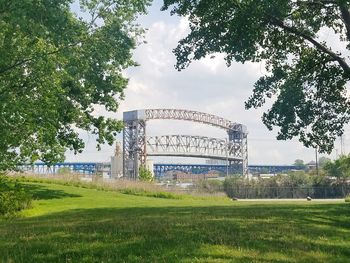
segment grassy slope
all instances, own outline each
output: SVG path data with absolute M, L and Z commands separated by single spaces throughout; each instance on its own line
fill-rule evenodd
M 233 202 L 223 199 L 193 199 L 186 197 L 182 199 L 165 199 L 126 195 L 118 193 L 50 184 L 30 184 L 31 190 L 38 199 L 33 208 L 24 212 L 22 218 L 10 220 L 0 220 L 0 262 L 218 262 L 350 262 L 350 204 L 322 204 L 314 202 L 286 203 L 257 203 Z

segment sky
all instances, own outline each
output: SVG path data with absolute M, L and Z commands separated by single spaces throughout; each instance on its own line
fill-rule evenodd
M 315 150 L 306 148 L 296 139 L 289 141 L 280 141 L 276 140 L 277 129 L 270 131 L 262 124 L 261 116 L 268 108 L 245 110 L 244 103 L 252 93 L 254 82 L 261 76 L 265 74 L 263 63 L 232 63 L 231 67 L 227 67 L 222 55 L 216 55 L 214 59 L 207 58 L 194 62 L 186 69 L 180 72 L 175 69 L 176 58 L 172 52 L 181 38 L 185 37 L 188 32 L 188 23 L 186 19 L 175 16 L 170 16 L 169 11 L 160 11 L 162 0 L 155 0 L 147 15 L 139 18 L 138 22 L 147 29 L 145 36 L 147 43 L 138 46 L 134 53 L 134 59 L 141 65 L 125 71 L 125 76 L 129 78 L 129 85 L 125 93 L 125 100 L 121 101 L 118 113 L 109 116 L 118 119 L 122 119 L 122 112 L 131 110 L 153 108 L 176 108 L 194 110 L 212 114 L 246 125 L 248 129 L 248 163 L 253 164 L 272 164 L 276 165 L 293 164 L 295 159 L 301 159 L 307 162 L 315 159 Z M 198 135 L 212 137 L 225 138 L 226 134 L 223 130 L 200 124 L 189 122 L 165 120 L 148 121 L 147 128 L 148 135 L 182 134 L 187 135 Z M 95 137 L 83 131 L 80 136 L 85 140 L 86 148 L 83 153 L 76 155 L 68 151 L 66 155 L 67 161 L 90 161 L 103 162 L 108 161 L 113 154 L 114 146 L 103 145 L 101 152 L 96 150 Z M 160 158 L 153 157 L 154 162 L 178 163 L 203 162 L 203 160 L 192 159 Z M 346 127 L 344 151 L 350 148 L 350 142 L 346 136 L 350 132 L 350 128 Z M 340 154 L 340 141 L 338 140 L 332 154 L 326 157 L 335 158 L 338 150 Z M 122 142 L 122 134 L 118 134 L 118 141 Z

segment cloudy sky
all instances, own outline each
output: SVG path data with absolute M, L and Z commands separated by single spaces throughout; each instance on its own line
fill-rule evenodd
M 246 125 L 248 129 L 249 164 L 292 164 L 295 159 L 302 159 L 307 162 L 315 159 L 315 153 L 313 149 L 306 149 L 298 140 L 288 141 L 276 141 L 276 131 L 270 131 L 262 124 L 261 117 L 266 108 L 248 111 L 244 109 L 244 103 L 252 92 L 253 83 L 264 73 L 264 65 L 259 63 L 254 64 L 250 63 L 243 64 L 233 63 L 231 67 L 227 68 L 222 56 L 218 55 L 213 59 L 208 58 L 192 63 L 189 68 L 179 72 L 173 67 L 176 61 L 172 51 L 176 46 L 178 41 L 185 36 L 188 31 L 188 24 L 185 18 L 170 16 L 169 12 L 160 12 L 162 0 L 155 0 L 154 4 L 150 7 L 148 15 L 140 18 L 139 22 L 148 29 L 146 35 L 147 44 L 141 44 L 134 53 L 134 58 L 141 66 L 129 69 L 124 74 L 131 80 L 125 94 L 125 100 L 121 102 L 120 110 L 114 117 L 118 119 L 122 119 L 122 111 L 150 108 L 175 108 L 195 110 L 217 115 Z M 183 134 L 225 138 L 225 132 L 215 128 L 189 122 L 173 121 L 150 121 L 147 126 L 149 135 Z M 113 152 L 114 148 L 106 145 L 99 153 L 96 149 L 95 138 L 87 133 L 81 133 L 86 143 L 86 150 L 81 154 L 77 155 L 67 152 L 67 161 L 108 161 Z M 198 161 L 193 159 L 187 161 L 170 158 L 165 160 L 153 158 L 155 162 L 181 162 Z M 345 136 L 345 150 L 350 148 L 350 143 Z M 336 148 L 340 153 L 340 142 L 336 141 Z M 330 157 L 334 158 L 336 154 L 335 150 Z M 117 137 L 121 142 L 122 134 Z

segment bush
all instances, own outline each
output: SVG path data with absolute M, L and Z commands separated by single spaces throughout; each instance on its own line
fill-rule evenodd
M 223 182 L 222 182 L 218 180 L 201 180 L 196 183 L 195 183 L 194 187 L 201 192 L 212 193 L 222 192 L 224 190 L 223 186 Z
M 21 184 L 17 180 L 13 180 L 6 177 L 0 175 L 0 215 L 8 215 L 13 214 L 23 209 L 30 207 L 32 198 L 25 190 Z
M 141 166 L 139 170 L 139 179 L 142 181 L 149 182 L 153 181 L 154 178 L 152 172 L 145 167 L 143 166 Z
M 233 198 L 306 198 L 306 196 L 310 196 L 313 198 L 343 198 L 350 194 L 350 184 L 332 180 L 322 173 L 319 177 L 315 175 L 311 176 L 303 172 L 298 171 L 285 174 L 277 175 L 270 178 L 257 178 L 252 180 L 246 179 L 240 176 L 227 177 L 224 182 L 224 190 L 228 197 Z
M 350 202 L 350 195 L 349 195 L 345 198 L 345 202 Z

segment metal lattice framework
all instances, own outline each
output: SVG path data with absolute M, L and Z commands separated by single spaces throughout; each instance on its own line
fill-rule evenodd
M 242 125 L 228 120 L 218 116 L 201 112 L 179 109 L 146 109 L 145 112 L 145 116 L 147 120 L 158 119 L 184 120 L 206 124 L 227 130 L 240 130 Z
M 85 174 L 93 174 L 97 172 L 102 172 L 104 168 L 104 164 L 102 163 L 87 162 L 79 163 L 80 162 L 74 163 L 66 162 L 68 163 L 55 163 L 50 166 L 44 163 L 25 164 L 21 164 L 16 167 L 23 172 L 29 172 L 35 174 L 54 174 L 58 172 L 61 167 L 69 168 L 73 171 Z M 230 173 L 237 173 L 238 171 L 237 166 L 233 166 L 227 167 L 226 165 L 208 164 L 166 164 L 154 164 L 154 173 L 158 176 L 164 176 L 167 171 L 179 171 L 188 172 L 205 173 L 209 171 L 216 171 L 225 172 L 228 167 Z M 288 165 L 249 165 L 249 171 L 252 173 L 279 173 L 298 170 L 302 170 L 305 168 L 302 166 Z
M 21 171 L 24 172 L 29 172 L 35 174 L 56 174 L 62 168 L 67 168 L 71 170 L 72 171 L 81 173 L 86 174 L 93 174 L 97 172 L 98 171 L 102 171 L 103 167 L 103 163 L 83 162 L 82 163 L 76 162 L 68 162 L 64 163 L 57 163 L 50 165 L 44 163 L 22 164 L 16 167 Z
M 223 173 L 237 174 L 241 173 L 240 167 L 233 165 L 229 166 L 223 165 L 198 164 L 154 164 L 154 173 L 157 177 L 161 177 L 165 176 L 167 172 L 172 171 L 179 171 L 187 173 L 204 174 L 209 172 L 212 171 Z
M 148 154 L 155 155 L 202 157 L 218 159 L 225 159 L 229 158 L 230 163 L 241 164 L 243 174 L 247 174 L 247 162 L 248 158 L 247 143 L 247 130 L 245 126 L 214 115 L 200 112 L 180 109 L 149 109 L 145 110 L 139 110 L 124 112 L 123 117 L 124 122 L 123 141 L 123 150 L 124 176 L 135 179 L 137 178 L 140 165 L 145 165 Z M 151 137 L 147 140 L 146 133 L 146 121 L 160 119 L 182 120 L 202 123 L 224 129 L 228 134 L 228 143 L 224 140 L 200 136 L 190 136 L 178 135 Z M 149 153 L 148 148 L 152 150 Z
M 165 135 L 161 136 L 147 137 L 146 148 L 147 146 L 147 156 L 170 156 L 193 157 L 198 157 L 227 160 L 233 162 L 240 161 L 240 148 L 234 144 L 224 139 L 214 138 L 202 136 L 180 135 Z
M 147 156 L 146 147 L 146 122 L 143 120 L 133 120 L 131 121 L 124 121 L 123 140 L 123 164 L 124 176 L 135 179 L 138 177 L 139 165 L 145 165 Z

